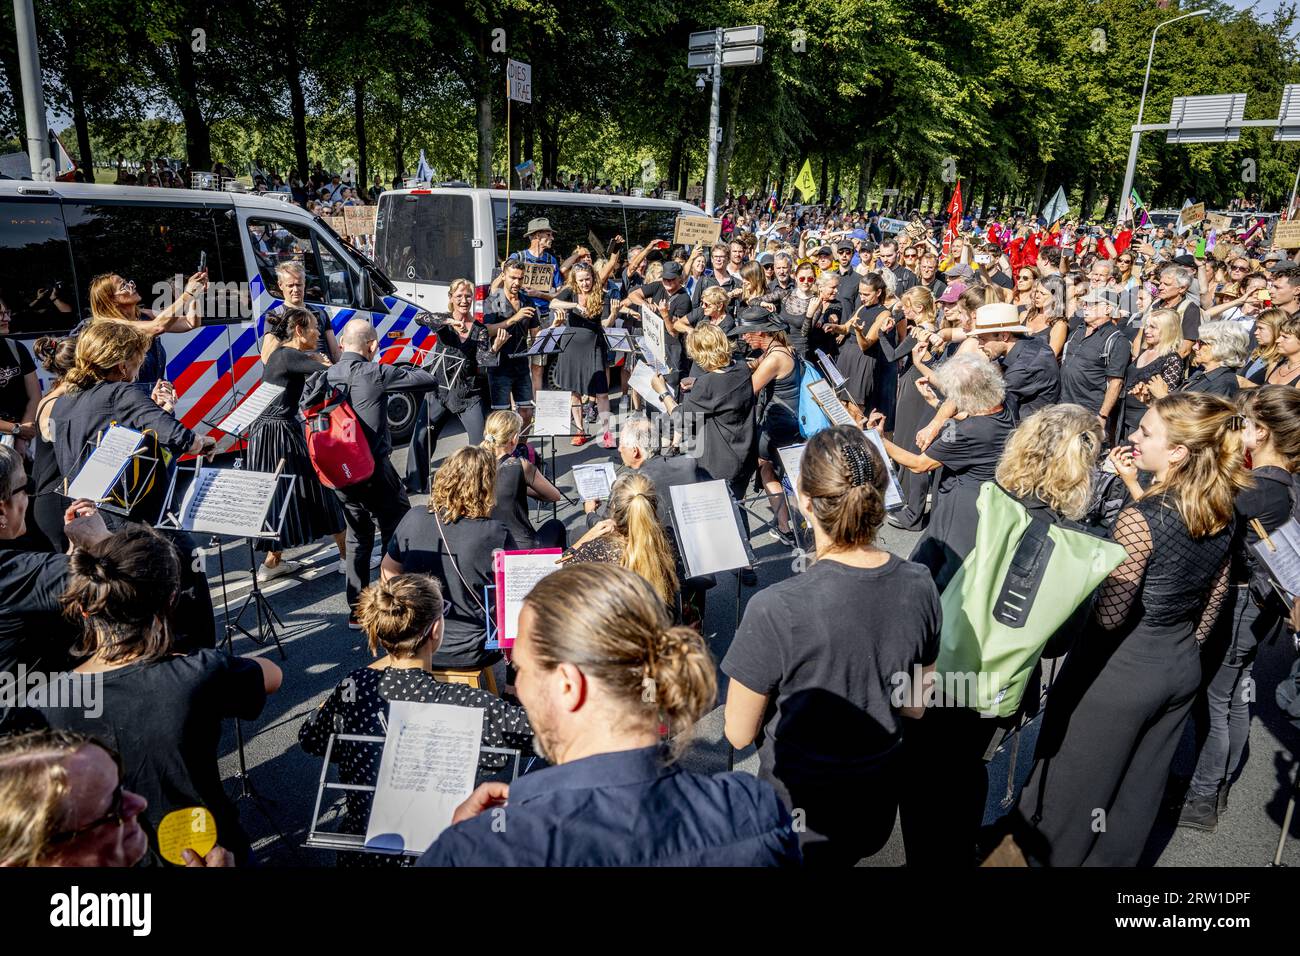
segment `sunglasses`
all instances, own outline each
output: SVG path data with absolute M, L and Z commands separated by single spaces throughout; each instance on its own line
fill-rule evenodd
M 815 282 L 815 277 L 798 277 L 797 281 L 801 283 L 811 283 Z
M 1242 266 L 1234 265 L 1230 267 L 1230 271 L 1235 272 L 1244 272 L 1249 271 L 1249 266 Z

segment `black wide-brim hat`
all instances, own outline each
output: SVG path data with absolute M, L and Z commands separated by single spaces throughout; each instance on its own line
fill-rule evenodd
M 783 321 L 777 318 L 766 308 L 758 306 L 742 309 L 739 314 L 737 322 L 728 333 L 728 337 L 736 337 L 752 333 L 765 333 L 788 332 L 789 326 Z

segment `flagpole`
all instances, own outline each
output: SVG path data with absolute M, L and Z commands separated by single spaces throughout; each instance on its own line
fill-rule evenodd
M 507 220 L 507 229 L 505 239 L 505 251 L 507 260 L 510 254 L 509 246 L 510 242 L 511 207 L 511 166 L 512 160 L 510 154 L 511 143 L 510 134 L 511 112 L 510 81 L 510 71 L 508 66 L 505 72 L 505 86 L 507 117 L 507 174 L 506 178 Z

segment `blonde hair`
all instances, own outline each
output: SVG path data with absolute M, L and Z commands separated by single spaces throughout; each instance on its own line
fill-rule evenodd
M 484 423 L 484 438 L 480 445 L 495 457 L 499 446 L 508 445 L 514 447 L 523 429 L 523 418 L 517 413 L 508 409 L 491 412 Z
M 657 518 L 657 496 L 653 482 L 643 474 L 630 473 L 616 481 L 611 491 L 609 514 L 624 542 L 620 565 L 640 575 L 648 582 L 666 605 L 674 602 L 678 587 L 674 556 L 665 533 Z
M 1278 357 L 1277 340 L 1283 323 L 1289 316 L 1285 311 L 1277 307 L 1271 307 L 1262 311 L 1255 317 L 1255 326 L 1265 325 L 1272 331 L 1272 342 L 1267 346 L 1257 346 L 1252 357 L 1262 359 L 1270 367 Z
M 134 325 L 117 321 L 94 322 L 78 335 L 74 367 L 63 377 L 66 389 L 70 394 L 85 389 L 107 379 L 119 365 L 141 362 L 151 346 L 151 336 Z
M 381 648 L 390 655 L 401 658 L 408 657 L 421 647 L 429 637 L 431 628 L 442 618 L 442 594 L 439 582 L 427 574 L 410 573 L 398 575 L 371 585 L 361 592 L 356 608 L 356 616 L 368 638 L 368 647 L 377 656 Z
M 707 304 L 715 308 L 720 305 L 725 305 L 728 300 L 727 294 L 724 290 L 717 286 L 711 286 L 702 292 L 701 297 L 701 304 Z
M 136 319 L 139 311 L 138 306 L 132 311 L 128 312 L 117 300 L 118 284 L 122 279 L 115 273 L 107 273 L 96 276 L 90 283 L 89 300 L 92 324 L 99 319 L 130 321 Z
M 900 303 L 921 314 L 922 323 L 934 323 L 937 309 L 934 298 L 930 290 L 923 286 L 914 286 L 903 293 L 899 298 Z
M 799 490 L 810 500 L 812 515 L 832 542 L 832 552 L 871 546 L 885 518 L 884 491 L 887 473 L 885 464 L 859 428 L 836 426 L 816 433 L 807 443 L 802 454 L 799 477 Z M 854 461 L 864 463 L 869 473 L 864 484 L 854 485 Z
M 68 730 L 43 730 L 0 738 L 0 864 L 12 866 L 40 866 L 50 854 L 52 838 L 68 824 L 66 802 L 72 788 L 65 760 L 85 746 L 99 746 L 112 756 L 112 752 L 94 738 Z
M 673 625 L 663 601 L 645 580 L 633 572 L 607 563 L 569 565 L 539 580 L 523 602 L 534 614 L 528 638 L 530 653 L 542 670 L 551 671 L 564 662 L 578 667 L 619 703 L 634 726 L 667 733 L 673 756 L 682 752 L 692 726 L 714 706 L 717 690 L 714 662 L 700 633 L 690 628 Z
M 646 283 L 654 282 L 660 280 L 662 275 L 663 264 L 660 260 L 650 264 L 647 268 L 645 279 Z
M 726 367 L 731 361 L 731 346 L 725 334 L 716 326 L 710 323 L 703 323 L 688 334 L 686 341 L 686 348 L 688 356 L 706 370 L 711 372 Z
M 1159 331 L 1160 335 L 1157 347 L 1157 355 L 1163 355 L 1175 351 L 1181 346 L 1182 338 L 1181 316 L 1175 309 L 1153 309 L 1148 315 L 1144 325 L 1154 323 Z
M 1153 485 L 1148 493 L 1172 497 L 1191 537 L 1199 539 L 1227 528 L 1232 519 L 1235 494 L 1250 485 L 1250 477 L 1244 466 L 1239 417 L 1235 406 L 1223 397 L 1199 392 L 1179 392 L 1159 400 L 1150 406 L 1160 417 L 1165 426 L 1169 448 L 1182 444 L 1188 455 L 1180 462 L 1171 462 L 1164 481 Z
M 451 281 L 448 288 L 448 301 L 450 302 L 451 296 L 455 294 L 459 288 L 463 286 L 468 287 L 473 294 L 474 284 L 469 278 L 458 278 Z
M 1092 473 L 1104 437 L 1096 415 L 1076 404 L 1063 404 L 1040 409 L 1024 419 L 1011 435 L 1003 451 L 996 473 L 996 481 L 1010 493 L 1018 497 L 1036 496 L 1061 516 L 1072 519 L 1083 518 L 1090 504 Z
M 486 518 L 490 516 L 495 502 L 496 456 L 479 446 L 467 446 L 454 451 L 436 472 L 429 504 L 430 513 L 437 513 L 444 521 L 453 522 L 463 517 Z
M 572 292 L 576 304 L 580 294 L 577 279 L 579 273 L 585 271 L 590 273 L 592 278 L 592 290 L 587 295 L 587 302 L 582 314 L 587 318 L 601 318 L 603 311 L 603 289 L 599 280 L 599 276 L 592 264 L 580 261 L 571 268 L 566 285 Z

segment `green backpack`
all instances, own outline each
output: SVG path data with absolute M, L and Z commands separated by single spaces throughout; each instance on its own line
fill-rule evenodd
M 994 482 L 983 484 L 977 503 L 979 517 L 975 545 L 941 595 L 943 618 L 940 651 L 936 662 L 935 685 L 947 706 L 969 706 L 987 716 L 1008 717 L 1017 712 L 1027 683 L 1047 642 L 1126 556 L 1126 550 L 1116 543 L 1078 531 L 1057 527 L 1033 516 Z

